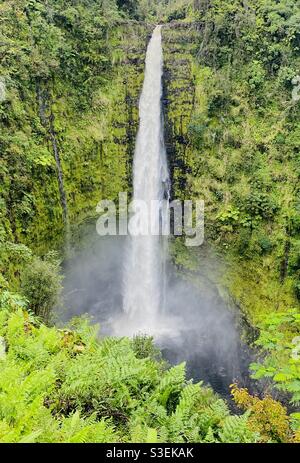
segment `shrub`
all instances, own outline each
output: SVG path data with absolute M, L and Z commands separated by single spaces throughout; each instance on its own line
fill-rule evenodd
M 155 347 L 153 338 L 146 335 L 138 335 L 133 338 L 132 343 L 132 348 L 137 358 L 146 358 L 148 357 L 155 360 L 161 360 L 161 353 L 159 349 Z
M 267 254 L 271 252 L 273 248 L 273 244 L 271 240 L 268 236 L 262 234 L 260 235 L 259 235 L 257 239 L 257 243 L 260 249 L 260 253 L 263 254 Z
M 275 384 L 276 388 L 290 395 L 291 399 L 291 403 L 299 405 L 300 401 L 300 357 L 299 359 L 300 346 L 299 342 L 300 338 L 300 315 L 296 309 L 292 309 L 285 312 L 275 312 L 267 315 L 259 326 L 260 330 L 260 335 L 256 343 L 261 348 L 265 355 L 263 361 L 251 365 L 251 369 L 256 373 L 252 374 L 255 379 L 268 378 L 272 378 Z
M 250 411 L 249 412 L 248 428 L 254 431 L 259 432 L 262 442 L 287 442 L 291 439 L 292 435 L 289 423 L 289 418 L 285 407 L 277 401 L 268 396 L 262 399 L 250 395 L 247 389 L 241 388 L 240 390 L 237 385 L 233 383 L 231 390 L 232 395 L 235 402 L 239 408 Z
M 37 316 L 42 318 L 44 322 L 49 323 L 51 319 L 51 312 L 55 305 L 59 303 L 59 298 L 62 288 L 62 278 L 59 272 L 59 262 L 54 253 L 50 253 L 43 259 L 34 257 L 28 265 L 24 269 L 21 276 L 21 286 L 23 294 L 29 302 L 29 307 Z
M 248 72 L 248 79 L 249 85 L 252 91 L 256 91 L 262 88 L 266 79 L 266 73 L 263 66 L 261 62 L 254 60 L 249 67 Z
M 260 217 L 264 219 L 269 219 L 273 217 L 278 207 L 274 200 L 270 194 L 258 191 L 259 190 L 254 190 L 245 198 L 243 206 L 246 212 L 254 218 L 256 217 Z

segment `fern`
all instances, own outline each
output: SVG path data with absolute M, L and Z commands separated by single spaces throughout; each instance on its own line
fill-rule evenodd
M 145 350 L 152 352 L 151 343 L 143 340 L 142 351 L 129 339 L 106 338 L 101 340 L 96 338 L 96 328 L 89 329 L 86 319 L 81 323 L 77 320 L 78 331 L 58 330 L 36 322 L 16 303 L 12 311 L 0 310 L 0 317 L 4 324 L 0 327 L 5 346 L 5 355 L 0 357 L 0 442 L 144 442 L 257 442 L 260 436 L 248 429 L 248 414 L 239 417 L 231 416 L 226 403 L 201 383 L 195 384 L 186 380 L 184 363 L 168 369 L 162 363 L 159 357 L 145 355 Z M 80 345 L 80 349 L 73 348 Z
M 188 385 L 182 390 L 179 402 L 179 404 L 177 405 L 175 414 L 179 417 L 180 415 L 181 419 L 183 419 L 187 418 L 191 413 L 191 411 L 194 407 L 198 399 L 201 385 L 201 383 L 197 384 L 190 384 Z
M 158 400 L 163 406 L 167 406 L 168 401 L 172 395 L 170 394 L 179 393 L 185 383 L 185 373 L 186 363 L 181 364 L 169 369 L 163 376 L 156 389 L 155 394 Z
M 222 431 L 219 432 L 219 436 L 222 443 L 254 443 L 259 441 L 259 434 L 251 431 L 248 427 L 248 423 L 249 413 L 247 413 L 242 416 L 228 416 L 225 420 L 222 427 Z
M 181 386 L 184 384 L 185 380 L 185 373 L 186 365 L 187 364 L 183 363 L 181 364 L 169 369 L 165 374 L 161 380 L 157 388 L 157 392 L 162 394 L 165 390 L 171 386 L 173 387 L 174 385 Z

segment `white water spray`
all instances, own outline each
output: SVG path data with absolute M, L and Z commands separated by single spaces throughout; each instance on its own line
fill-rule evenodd
M 169 175 L 164 142 L 162 109 L 161 105 L 162 89 L 163 58 L 162 49 L 161 26 L 157 26 L 154 31 L 147 50 L 145 76 L 139 107 L 140 123 L 136 144 L 133 174 L 134 200 L 143 200 L 147 206 L 149 213 L 147 221 L 152 230 L 161 230 L 167 218 L 167 212 L 162 208 L 159 215 L 151 206 L 151 201 L 155 200 L 161 202 L 169 195 Z M 123 306 L 127 321 L 130 331 L 157 332 L 158 319 L 163 313 L 164 307 L 166 247 L 164 238 L 160 233 L 155 235 L 149 230 L 147 236 L 136 236 L 142 224 L 138 220 L 132 227 L 125 259 L 123 298 Z

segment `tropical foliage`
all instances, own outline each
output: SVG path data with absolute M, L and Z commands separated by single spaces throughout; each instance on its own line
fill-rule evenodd
M 85 319 L 74 320 L 73 325 L 61 330 L 44 326 L 29 312 L 23 299 L 6 292 L 2 295 L 0 315 L 1 327 L 0 331 L 2 350 L 0 358 L 1 369 L 0 386 L 0 441 L 5 442 L 195 442 L 227 442 L 240 443 L 268 441 L 288 441 L 293 435 L 284 407 L 270 399 L 260 400 L 249 396 L 235 387 L 233 392 L 236 402 L 248 410 L 244 415 L 236 416 L 231 414 L 227 404 L 215 395 L 212 390 L 201 383 L 196 384 L 186 379 L 185 363 L 170 368 L 161 359 L 159 353 L 153 346 L 150 338 L 141 337 L 132 339 L 98 338 L 98 326 L 92 325 Z M 260 403 L 266 404 L 261 411 Z
M 300 296 L 299 83 L 300 14 L 299 3 L 292 0 L 104 0 L 4 0 L 0 6 L 0 368 L 0 442 L 300 442 L 300 416 L 297 411 L 300 402 L 299 317 Z M 253 377 L 266 387 L 265 395 L 257 396 L 233 384 L 232 397 L 241 414 L 233 414 L 228 404 L 203 383 L 196 384 L 187 379 L 185 364 L 167 366 L 152 339 L 142 336 L 132 339 L 100 338 L 97 327 L 81 317 L 62 329 L 53 326 L 52 310 L 59 302 L 63 279 L 61 263 L 77 240 L 81 225 L 94 218 L 96 204 L 102 197 L 116 199 L 119 191 L 130 191 L 132 158 L 138 122 L 138 98 L 143 78 L 145 43 L 154 23 L 165 22 L 163 30 L 165 63 L 164 96 L 167 147 L 174 198 L 205 199 L 206 211 L 206 241 L 224 265 L 223 279 L 219 284 L 226 288 L 248 321 L 259 333 L 255 343 L 257 358 L 251 367 Z M 174 245 L 173 256 L 179 270 L 195 274 L 199 263 L 197 252 L 189 252 L 178 239 Z M 292 410 L 288 412 L 285 406 L 289 401 Z

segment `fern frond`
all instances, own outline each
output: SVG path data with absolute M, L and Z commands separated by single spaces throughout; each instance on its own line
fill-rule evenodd
M 258 442 L 259 438 L 259 434 L 251 431 L 248 427 L 248 422 L 249 412 L 241 416 L 228 416 L 225 420 L 223 424 L 222 429 L 219 433 L 220 440 L 224 443 L 253 443 Z

